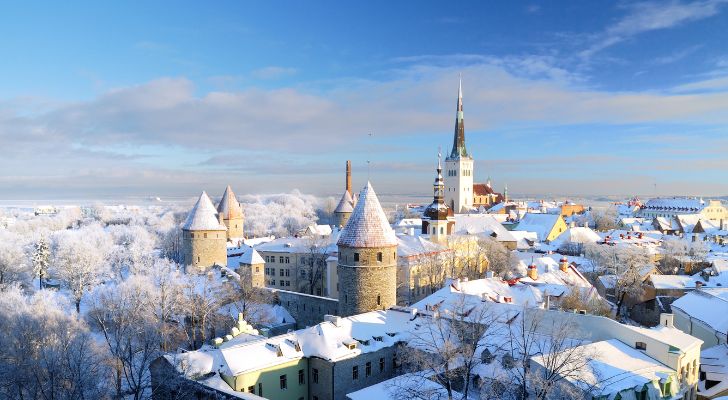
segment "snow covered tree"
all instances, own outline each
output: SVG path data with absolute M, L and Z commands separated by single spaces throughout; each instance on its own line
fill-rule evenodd
M 0 399 L 110 399 L 106 384 L 107 371 L 101 349 L 97 346 L 84 322 L 65 312 L 66 305 L 62 296 L 43 290 L 28 298 L 16 286 L 0 295 Z
M 105 259 L 111 242 L 107 234 L 99 226 L 92 226 L 63 232 L 56 237 L 54 256 L 51 273 L 60 280 L 66 288 L 70 290 L 75 302 L 76 309 L 80 314 L 80 306 L 82 298 L 87 291 L 110 276 L 110 271 Z
M 304 267 L 300 269 L 301 279 L 300 280 L 303 284 L 302 291 L 312 295 L 323 295 L 323 282 L 327 267 L 326 262 L 328 255 L 326 251 L 330 240 L 327 236 L 314 235 L 306 239 L 305 246 L 307 250 L 305 257 L 306 262 Z
M 154 313 L 154 306 L 156 287 L 144 276 L 131 276 L 115 287 L 105 287 L 95 294 L 88 316 L 90 324 L 103 335 L 114 365 L 114 385 L 117 397 L 137 400 L 149 398 L 151 393 L 151 380 L 148 369 L 150 365 L 160 354 L 162 340 Z
M 661 251 L 663 255 L 663 258 L 660 263 L 660 271 L 664 274 L 674 274 L 678 273 L 679 269 L 682 264 L 681 259 L 688 254 L 688 247 L 687 242 L 677 237 L 665 237 L 661 244 Z
M 459 392 L 466 399 L 476 391 L 471 378 L 476 370 L 483 362 L 482 354 L 488 342 L 502 334 L 502 325 L 497 323 L 502 313 L 489 303 L 478 300 L 474 303 L 468 300 L 468 295 L 462 295 L 447 308 L 434 311 L 432 316 L 420 316 L 419 327 L 410 331 L 407 345 L 401 346 L 398 352 L 398 358 L 401 362 L 404 375 L 394 380 L 392 386 L 398 398 L 417 399 L 432 399 L 432 392 L 423 384 L 428 378 L 442 386 L 447 394 L 447 399 L 453 399 L 454 393 Z
M 48 270 L 51 258 L 50 247 L 48 242 L 45 236 L 41 236 L 36 242 L 34 246 L 34 250 L 32 256 L 33 274 L 39 278 L 39 289 L 43 289 L 44 284 L 44 280 L 48 275 Z
M 0 291 L 6 285 L 15 283 L 26 284 L 30 281 L 30 270 L 26 255 L 24 251 L 26 244 L 25 240 L 18 234 L 4 230 L 0 230 Z
M 479 239 L 478 243 L 488 261 L 488 271 L 493 272 L 494 276 L 504 277 L 508 272 L 513 270 L 514 266 L 518 263 L 517 257 L 502 244 L 494 239 L 488 237 Z
M 594 222 L 595 230 L 601 231 L 605 231 L 617 228 L 617 219 L 618 217 L 616 208 L 612 206 L 602 209 L 595 209 L 591 211 L 591 216 Z

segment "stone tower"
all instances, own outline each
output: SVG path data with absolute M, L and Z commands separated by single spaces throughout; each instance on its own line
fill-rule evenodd
M 473 159 L 467 151 L 465 143 L 465 138 L 462 95 L 462 80 L 460 80 L 458 95 L 453 147 L 451 153 L 446 159 L 445 190 L 445 203 L 456 213 L 461 213 L 466 212 L 473 207 Z
M 452 233 L 455 222 L 452 211 L 444 201 L 444 186 L 442 174 L 441 155 L 438 153 L 437 175 L 433 187 L 434 196 L 433 201 L 424 211 L 422 219 L 422 234 L 429 234 L 431 239 L 440 243 L 446 243 L 448 235 Z
M 217 211 L 222 218 L 222 221 L 227 229 L 227 239 L 242 239 L 244 236 L 243 231 L 244 217 L 242 208 L 230 186 L 228 185 L 223 195 L 217 208 Z
M 227 245 L 226 226 L 220 223 L 215 207 L 206 193 L 202 192 L 198 200 L 188 215 L 182 226 L 183 242 L 183 265 L 191 267 L 198 272 L 202 272 L 214 265 L 227 266 Z
M 339 315 L 346 316 L 377 310 L 386 309 L 396 304 L 396 273 L 398 240 L 388 221 L 386 216 L 369 181 L 360 193 L 359 199 L 351 215 L 338 240 L 338 264 L 337 268 L 339 287 Z
M 251 247 L 248 247 L 238 260 L 239 261 L 238 274 L 246 280 L 249 275 L 250 279 L 249 282 L 252 287 L 258 287 L 260 288 L 265 287 L 265 278 L 264 273 L 265 265 L 265 261 L 256 250 Z
M 353 211 L 354 207 L 354 201 L 352 196 L 351 179 L 351 161 L 347 160 L 346 165 L 346 183 L 345 192 L 339 202 L 334 212 L 335 220 L 335 225 L 341 227 L 345 226 Z

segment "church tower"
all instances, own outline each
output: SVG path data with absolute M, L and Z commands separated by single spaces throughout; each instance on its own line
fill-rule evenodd
M 466 148 L 465 139 L 462 93 L 462 80 L 460 79 L 458 94 L 453 148 L 450 154 L 446 159 L 445 192 L 445 203 L 456 213 L 461 213 L 466 212 L 473 207 L 473 159 L 469 154 Z
M 438 153 L 437 175 L 433 186 L 434 196 L 433 201 L 425 210 L 422 219 L 422 234 L 429 234 L 431 240 L 441 243 L 445 243 L 449 234 L 451 234 L 455 223 L 452 211 L 444 201 L 444 194 L 445 186 L 443 181 L 441 159 L 441 154 Z
M 222 218 L 222 221 L 227 229 L 227 240 L 244 238 L 243 229 L 244 218 L 242 208 L 230 186 L 228 185 L 223 195 L 217 208 L 217 211 Z
M 337 269 L 339 285 L 339 314 L 344 317 L 376 310 L 384 310 L 396 304 L 396 273 L 398 240 L 389 222 L 369 181 L 362 190 L 352 213 L 338 240 L 338 262 Z

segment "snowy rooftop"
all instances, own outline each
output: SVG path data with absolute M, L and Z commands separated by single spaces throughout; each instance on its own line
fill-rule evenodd
M 435 243 L 420 236 L 398 235 L 397 238 L 398 242 L 397 253 L 397 257 L 410 257 L 422 255 L 435 254 L 449 250 L 445 246 Z
M 582 244 L 589 243 L 595 243 L 602 240 L 600 236 L 594 231 L 590 228 L 586 227 L 572 227 L 568 229 L 554 241 L 556 246 L 565 243 L 578 243 Z
M 591 389 L 595 395 L 607 396 L 612 399 L 615 394 L 622 391 L 640 390 L 644 385 L 653 382 L 664 383 L 675 371 L 639 351 L 628 346 L 616 339 L 612 339 L 583 345 L 583 349 L 591 358 L 586 367 L 581 369 L 578 382 L 572 378 L 566 378 L 572 383 L 584 389 Z M 542 365 L 546 363 L 543 356 L 534 356 L 533 361 Z M 653 390 L 659 391 L 659 387 L 653 387 Z M 678 385 L 671 385 L 676 390 Z
M 496 240 L 501 241 L 515 242 L 517 240 L 501 223 L 498 218 L 490 214 L 455 214 L 455 233 L 473 235 L 481 234 L 490 235 L 495 234 Z
M 675 300 L 670 307 L 680 309 L 690 316 L 703 322 L 716 331 L 721 332 L 728 332 L 728 288 L 722 288 L 720 289 L 708 289 L 691 291 L 682 297 Z
M 223 194 L 223 195 L 217 208 L 217 212 L 224 216 L 225 219 L 240 218 L 243 216 L 242 208 L 229 184 Z
M 336 213 L 349 213 L 353 212 L 354 206 L 353 207 L 354 202 L 352 197 L 348 190 L 346 190 L 343 195 L 334 211 Z
M 700 370 L 706 374 L 706 379 L 720 382 L 706 391 L 703 380 L 699 384 L 699 394 L 703 396 L 710 397 L 728 390 L 728 380 L 724 379 L 728 376 L 728 344 L 720 344 L 709 348 L 701 350 Z
M 182 224 L 182 229 L 190 231 L 199 230 L 226 230 L 226 227 L 219 222 L 217 215 L 217 211 L 214 206 L 208 195 L 203 191 L 198 200 L 188 215 L 187 220 Z
M 235 248 L 235 252 L 228 251 L 228 267 L 235 269 L 238 268 L 239 264 L 246 264 L 250 265 L 257 264 L 263 264 L 265 261 L 256 250 L 251 247 L 247 246 L 243 246 L 240 248 Z
M 358 201 L 336 244 L 349 247 L 378 247 L 397 246 L 398 242 L 394 231 L 391 227 L 376 195 L 369 181 L 360 193 Z
M 520 231 L 525 231 L 534 232 L 538 235 L 538 239 L 542 241 L 546 240 L 547 237 L 560 217 L 558 214 L 548 214 L 528 213 L 523 218 L 518 225 L 516 229 Z
M 351 393 L 347 394 L 348 400 L 399 400 L 410 390 L 420 398 L 441 399 L 447 398 L 447 392 L 445 388 L 439 384 L 418 374 L 404 374 L 397 377 L 389 379 Z M 453 391 L 453 399 L 461 399 L 462 395 Z
M 700 199 L 694 198 L 683 198 L 678 197 L 674 198 L 657 198 L 651 199 L 642 207 L 649 210 L 672 210 L 699 211 L 706 203 Z

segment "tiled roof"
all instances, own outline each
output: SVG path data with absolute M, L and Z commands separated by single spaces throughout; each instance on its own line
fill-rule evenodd
M 343 230 L 337 243 L 339 245 L 351 247 L 376 247 L 397 246 L 398 242 L 394 231 L 391 227 L 376 195 L 369 181 L 360 193 L 359 199 L 350 217 L 347 224 Z
M 188 215 L 187 219 L 182 226 L 182 229 L 190 231 L 199 230 L 226 230 L 226 227 L 220 223 L 217 217 L 217 212 L 212 202 L 207 194 L 203 191 L 198 200 Z
M 353 210 L 353 206 L 354 202 L 352 196 L 347 189 L 343 195 L 334 212 L 337 213 L 351 213 Z
M 243 214 L 242 208 L 230 186 L 228 185 L 216 210 L 223 215 L 225 219 L 241 218 Z

